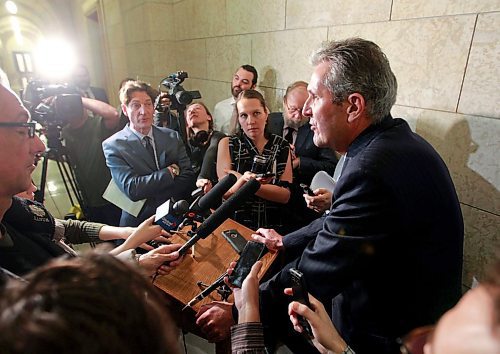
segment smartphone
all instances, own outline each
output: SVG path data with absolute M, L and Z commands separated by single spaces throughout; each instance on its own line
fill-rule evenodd
M 303 183 L 301 183 L 300 186 L 303 190 L 304 194 L 308 194 L 310 196 L 315 196 L 314 192 L 313 192 L 309 186 Z
M 222 235 L 226 240 L 238 254 L 241 254 L 247 243 L 247 240 L 235 229 L 228 229 L 230 230 L 226 230 L 222 231 Z
M 303 304 L 311 308 L 310 304 L 306 285 L 303 273 L 296 269 L 292 268 L 288 270 L 291 276 L 293 297 L 294 300 Z M 304 317 L 297 315 L 300 324 L 304 330 L 306 334 L 310 337 L 314 337 L 310 325 Z
M 264 254 L 265 246 L 264 244 L 252 241 L 248 241 L 244 248 L 231 275 L 229 277 L 229 281 L 236 287 L 241 288 L 243 282 L 245 278 L 246 278 L 255 262 L 260 259 L 263 254 Z

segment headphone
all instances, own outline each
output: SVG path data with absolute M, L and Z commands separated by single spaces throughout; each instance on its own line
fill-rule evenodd
M 202 147 L 206 145 L 212 136 L 213 130 L 208 131 L 202 130 L 200 130 L 189 139 L 189 142 L 191 146 L 196 147 Z

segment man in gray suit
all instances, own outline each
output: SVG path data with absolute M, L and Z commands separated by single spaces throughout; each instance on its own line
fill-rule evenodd
M 129 124 L 109 138 L 103 142 L 103 149 L 113 180 L 124 194 L 133 201 L 147 199 L 137 218 L 123 210 L 119 226 L 136 226 L 148 217 L 155 213 L 157 207 L 170 198 L 178 199 L 187 199 L 195 186 L 195 175 L 193 171 L 183 143 L 177 132 L 170 129 L 153 126 L 153 120 L 155 92 L 152 87 L 141 81 L 128 81 L 120 91 L 120 98 L 122 110 L 129 117 Z

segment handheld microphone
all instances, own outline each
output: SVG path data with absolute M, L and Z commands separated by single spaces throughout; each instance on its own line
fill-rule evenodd
M 178 251 L 181 256 L 186 253 L 188 249 L 200 239 L 205 238 L 209 235 L 227 219 L 231 216 L 236 208 L 257 192 L 260 187 L 260 183 L 256 179 L 252 179 L 247 182 L 233 195 L 203 222 L 197 230 L 196 234 L 189 239 Z
M 235 184 L 237 179 L 235 175 L 229 174 L 223 178 L 207 193 L 194 201 L 189 208 L 184 217 L 184 219 L 179 226 L 179 230 L 183 228 L 185 225 L 189 225 L 193 221 L 199 221 L 199 214 L 202 213 L 204 214 L 210 210 L 219 206 L 222 199 L 225 193 Z
M 169 199 L 164 203 L 157 208 L 156 213 L 155 219 L 154 223 L 161 226 L 165 231 L 169 232 L 177 228 L 180 222 L 180 218 L 187 210 L 189 206 L 188 202 L 184 200 L 180 200 L 174 203 L 173 199 Z

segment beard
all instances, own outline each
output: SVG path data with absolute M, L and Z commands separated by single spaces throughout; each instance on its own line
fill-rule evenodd
M 283 114 L 284 122 L 286 126 L 297 130 L 309 122 L 309 118 L 303 116 L 302 115 L 300 120 L 294 120 L 288 117 L 288 116 L 287 112 L 283 112 Z
M 238 86 L 236 87 L 234 86 L 231 87 L 231 92 L 232 96 L 236 99 L 241 91 L 244 91 Z

